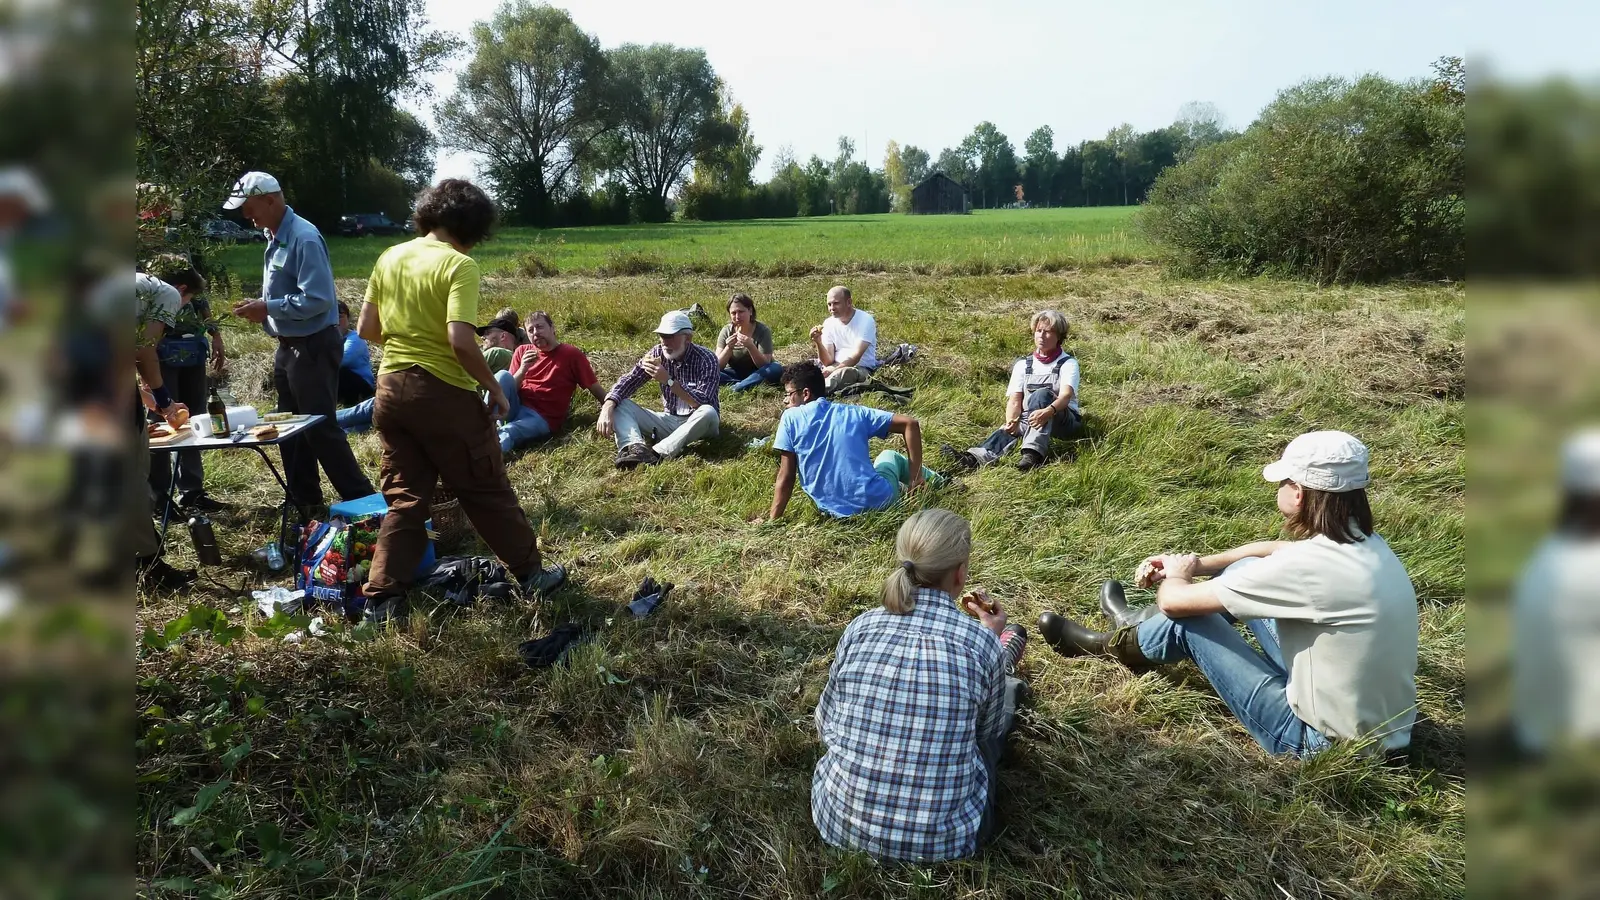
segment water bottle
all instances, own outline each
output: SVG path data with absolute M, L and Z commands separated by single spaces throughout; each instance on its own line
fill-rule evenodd
M 277 541 L 273 541 L 268 544 L 266 548 L 266 557 L 268 568 L 275 572 L 280 570 L 284 567 L 285 561 L 281 550 Z
M 211 521 L 205 516 L 197 515 L 188 520 L 187 525 L 198 561 L 203 565 L 216 566 L 223 562 L 216 536 Z

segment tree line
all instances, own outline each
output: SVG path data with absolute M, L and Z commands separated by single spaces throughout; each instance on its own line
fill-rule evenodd
M 468 151 L 480 159 L 480 173 L 510 223 L 550 226 L 662 221 L 671 217 L 714 219 L 870 213 L 909 209 L 910 187 L 939 169 L 967 186 L 975 209 L 1018 203 L 1055 206 L 1127 204 L 1142 201 L 1158 172 L 1228 135 L 1213 107 L 1193 104 L 1169 127 L 1139 134 L 1126 124 L 1100 138 L 1056 151 L 1052 129 L 1041 126 L 1018 149 L 990 122 L 982 122 L 960 143 L 937 154 L 891 141 L 879 168 L 860 161 L 853 141 L 840 137 L 836 158 L 798 160 L 788 148 L 777 149 L 772 178 L 758 184 L 751 176 L 763 152 L 751 133 L 748 116 L 700 49 L 661 44 L 603 47 L 559 8 L 526 0 L 508 0 L 463 38 L 428 28 L 421 0 L 309 0 L 296 4 L 225 0 L 137 0 L 137 157 L 141 180 L 180 193 L 217 193 L 243 168 L 272 170 L 290 189 L 297 209 L 325 228 L 350 211 L 406 212 L 410 197 L 431 179 L 438 146 Z M 424 76 L 464 51 L 468 58 L 446 97 L 431 96 Z M 406 100 L 435 102 L 434 128 L 402 108 Z

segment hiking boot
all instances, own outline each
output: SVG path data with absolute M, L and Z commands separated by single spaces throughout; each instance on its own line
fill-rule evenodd
M 1060 655 L 1068 657 L 1106 653 L 1107 635 L 1093 631 L 1070 619 L 1052 612 L 1045 612 L 1039 616 L 1036 626 L 1044 640 Z
M 1017 465 L 1017 470 L 1027 472 L 1044 464 L 1045 460 L 1044 456 L 1037 451 L 1024 448 L 1020 454 L 1020 459 Z
M 198 494 L 179 500 L 178 506 L 188 512 L 214 513 L 229 509 L 228 505 L 214 499 L 205 494 Z
M 408 616 L 408 605 L 404 595 L 386 597 L 380 596 L 369 597 L 363 615 L 362 624 L 382 627 L 390 623 L 401 624 L 405 622 Z
M 970 451 L 959 450 L 948 443 L 941 443 L 939 448 L 942 455 L 951 460 L 955 467 L 955 471 L 974 471 L 979 468 L 980 462 L 976 456 Z
M 545 599 L 567 581 L 567 571 L 562 565 L 554 565 L 539 570 L 518 582 L 521 593 L 525 599 Z
M 137 566 L 139 586 L 146 590 L 179 590 L 192 586 L 198 577 L 194 570 L 182 570 L 174 567 L 159 558 L 152 558 L 138 561 Z
M 615 467 L 620 470 L 630 471 L 640 465 L 643 459 L 643 452 L 653 452 L 645 443 L 632 443 L 620 449 L 617 454 L 615 461 Z
M 665 458 L 656 452 L 651 446 L 642 444 L 637 456 L 637 464 L 645 466 L 656 465 L 665 461 Z
M 1010 623 L 1005 626 L 1000 636 L 1000 641 L 1003 653 L 1008 661 L 1007 671 L 1009 675 L 1014 673 L 1024 655 L 1028 640 L 1028 636 L 1025 627 L 1017 623 Z

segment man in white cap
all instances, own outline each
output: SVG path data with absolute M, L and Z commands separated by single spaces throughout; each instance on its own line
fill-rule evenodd
M 1600 429 L 1592 429 L 1575 434 L 1563 448 L 1562 497 L 1555 532 L 1544 540 L 1519 578 L 1513 595 L 1512 722 L 1518 743 L 1530 754 L 1556 750 L 1567 742 L 1592 744 L 1600 739 L 1600 584 L 1594 576 L 1600 569 Z
M 286 205 L 279 182 L 267 172 L 251 171 L 240 177 L 223 208 L 239 211 L 257 227 L 266 229 L 271 237 L 265 251 L 260 299 L 244 301 L 234 307 L 234 314 L 261 325 L 279 342 L 273 365 L 278 411 L 324 415 L 324 420 L 301 437 L 280 445 L 291 498 L 304 510 L 322 505 L 323 497 L 317 467 L 319 462 L 343 501 L 372 495 L 374 488 L 356 460 L 336 419 L 339 368 L 343 357 L 343 339 L 338 329 L 338 302 L 327 248 L 319 230 Z
M 596 427 L 601 436 L 614 437 L 619 450 L 614 465 L 626 471 L 641 465 L 650 465 L 678 456 L 690 442 L 719 434 L 719 412 L 720 366 L 714 352 L 693 342 L 693 321 L 681 310 L 664 314 L 656 330 L 659 341 L 605 396 Z M 646 410 L 629 398 L 650 379 L 659 383 L 663 404 L 662 414 Z
M 1345 432 L 1321 431 L 1300 435 L 1262 475 L 1277 486 L 1277 506 L 1295 540 L 1256 542 L 1209 556 L 1172 554 L 1150 557 L 1139 567 L 1138 587 L 1159 586 L 1154 614 L 1128 611 L 1120 582 L 1108 581 L 1101 588 L 1101 607 L 1116 628 L 1100 634 L 1049 611 L 1041 616 L 1037 625 L 1047 643 L 1065 656 L 1104 652 L 1136 671 L 1192 659 L 1254 739 L 1271 753 L 1307 757 L 1339 741 L 1361 741 L 1364 748 L 1393 753 L 1408 747 L 1416 711 L 1415 677 L 1419 630 L 1415 592 L 1404 566 L 1375 530 L 1366 491 L 1369 481 L 1367 447 Z M 1243 620 L 1262 647 L 1258 652 L 1234 626 Z

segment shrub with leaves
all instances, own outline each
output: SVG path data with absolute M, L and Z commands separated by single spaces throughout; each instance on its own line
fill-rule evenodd
M 1465 114 L 1464 69 L 1456 58 L 1437 62 L 1435 80 L 1404 83 L 1369 75 L 1353 82 L 1338 77 L 1309 81 L 1282 92 L 1241 137 L 1206 149 L 1159 177 L 1139 218 L 1140 225 L 1180 269 L 1194 274 L 1269 273 L 1311 279 L 1319 283 L 1379 281 L 1393 279 L 1459 279 L 1464 273 L 1464 176 Z

